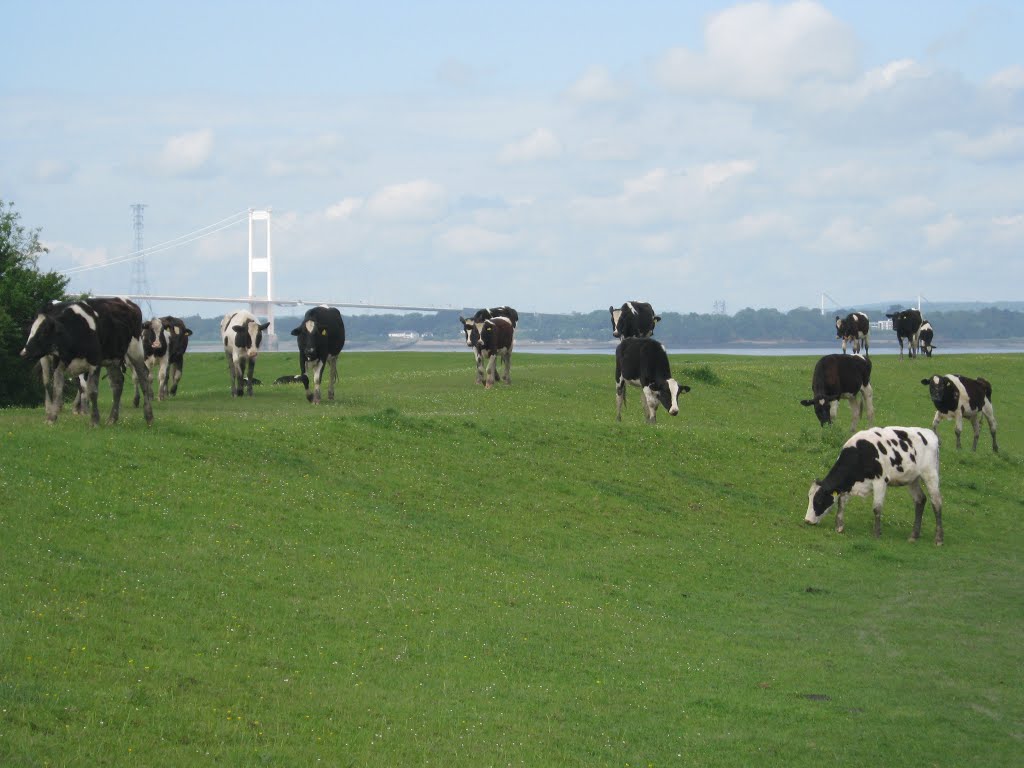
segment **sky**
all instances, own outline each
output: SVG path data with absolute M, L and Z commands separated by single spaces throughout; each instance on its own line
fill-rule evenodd
M 0 194 L 49 248 L 38 266 L 69 273 L 71 290 L 120 295 L 136 291 L 132 204 L 144 203 L 144 246 L 168 246 L 144 257 L 146 283 L 153 295 L 242 297 L 248 293 L 248 209 L 270 209 L 274 299 L 467 308 L 508 304 L 532 312 L 589 312 L 631 300 L 649 300 L 659 312 L 736 312 L 744 308 L 845 307 L 874 303 L 1024 300 L 1024 6 L 1014 0 L 972 3 L 941 0 L 760 2 L 551 0 L 398 2 L 99 2 L 10 3 L 2 11 L 7 31 L 0 53 Z M 157 304 L 156 312 L 215 316 L 223 307 Z M 256 255 L 267 246 L 257 225 Z

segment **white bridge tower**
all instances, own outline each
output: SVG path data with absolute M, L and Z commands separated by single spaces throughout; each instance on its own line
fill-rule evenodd
M 274 317 L 271 233 L 271 209 L 262 210 L 249 209 L 248 234 L 248 295 L 251 312 L 258 317 L 266 317 L 269 321 L 267 350 L 276 350 L 277 340 Z M 265 237 L 265 256 L 255 256 L 254 251 L 254 222 L 266 222 Z M 259 297 L 254 294 L 254 278 L 255 274 L 265 274 L 266 290 L 264 297 Z

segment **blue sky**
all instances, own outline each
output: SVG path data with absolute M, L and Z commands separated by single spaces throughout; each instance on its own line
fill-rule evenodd
M 1021 300 L 1024 235 L 1024 7 L 1012 2 L 639 2 L 19 3 L 5 10 L 8 38 L 0 54 L 0 193 L 51 248 L 42 267 L 74 271 L 72 289 L 121 294 L 131 290 L 129 265 L 100 266 L 132 250 L 131 203 L 145 202 L 145 245 L 160 244 L 253 207 L 272 207 L 276 298 L 464 307 L 511 304 L 525 311 L 590 311 L 631 299 L 650 300 L 660 311 L 709 312 L 717 300 L 728 308 L 815 306 L 824 291 L 848 308 L 881 301 Z M 145 259 L 150 289 L 162 294 L 240 296 L 247 292 L 245 223 Z M 157 311 L 217 313 L 191 304 Z

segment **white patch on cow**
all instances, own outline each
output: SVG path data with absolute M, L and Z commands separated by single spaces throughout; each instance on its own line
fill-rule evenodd
M 670 415 L 677 415 L 679 411 L 678 400 L 678 396 L 680 391 L 680 387 L 677 381 L 673 379 L 668 379 L 668 384 L 671 395 L 671 406 L 669 410 Z
M 308 320 L 305 322 L 305 326 L 307 333 L 312 334 L 315 328 L 315 322 L 312 320 Z
M 87 324 L 92 331 L 96 331 L 96 325 L 95 318 L 78 304 L 74 304 L 70 305 L 70 310 L 84 318 Z

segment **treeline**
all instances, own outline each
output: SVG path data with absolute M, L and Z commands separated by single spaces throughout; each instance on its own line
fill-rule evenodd
M 818 309 L 800 308 L 785 312 L 774 309 L 744 309 L 733 315 L 662 312 L 655 336 L 670 347 L 717 346 L 743 342 L 830 343 L 835 339 L 835 315 L 845 316 L 850 310 L 837 310 L 822 316 Z M 457 341 L 461 339 L 459 315 L 472 315 L 472 310 L 404 314 L 344 315 L 348 343 L 379 344 L 388 342 L 389 334 L 408 332 L 436 341 Z M 938 311 L 924 314 L 934 327 L 936 344 L 941 345 L 944 340 L 963 342 L 971 341 L 1024 339 L 1024 312 L 993 308 L 975 310 Z M 551 314 L 521 312 L 516 334 L 520 340 L 538 342 L 611 341 L 610 315 L 606 309 L 587 313 Z M 195 315 L 185 318 L 197 341 L 219 341 L 219 318 L 202 318 Z M 283 339 L 300 321 L 300 317 L 279 317 L 275 319 L 278 335 Z M 892 331 L 873 331 L 875 338 L 892 336 Z M 882 312 L 871 320 L 885 319 Z

